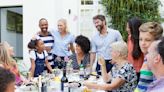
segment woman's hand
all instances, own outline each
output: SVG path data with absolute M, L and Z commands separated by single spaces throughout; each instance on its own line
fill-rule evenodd
M 84 80 L 83 85 L 86 86 L 88 88 L 93 88 L 94 90 L 94 85 L 96 84 L 91 82 L 85 81 Z

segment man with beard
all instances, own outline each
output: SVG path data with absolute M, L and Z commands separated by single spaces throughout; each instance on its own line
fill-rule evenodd
M 54 38 L 50 32 L 49 30 L 48 32 L 48 23 L 47 19 L 43 18 L 42 17 L 39 21 L 39 26 L 40 30 L 34 38 L 35 39 L 40 39 L 44 42 L 45 48 L 48 54 L 48 58 L 49 64 L 50 64 L 53 69 L 55 65 L 53 62 L 53 59 L 52 50 L 54 42 Z M 47 69 L 47 67 L 45 66 L 46 71 Z
M 93 21 L 97 30 L 98 30 L 98 33 L 94 35 L 91 41 L 92 45 L 91 54 L 91 65 L 93 65 L 93 64 L 96 59 L 96 54 L 98 58 L 99 56 L 100 58 L 100 56 L 104 58 L 106 63 L 107 72 L 109 72 L 111 70 L 112 66 L 111 62 L 110 61 L 112 60 L 111 55 L 111 49 L 110 44 L 114 42 L 122 40 L 122 37 L 119 31 L 113 29 L 109 29 L 107 26 L 105 16 L 103 15 L 97 15 L 93 17 Z M 101 74 L 100 70 L 100 66 L 97 62 L 96 71 L 99 75 Z

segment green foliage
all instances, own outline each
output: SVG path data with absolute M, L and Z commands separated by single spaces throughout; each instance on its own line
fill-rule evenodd
M 160 16 L 158 9 L 158 6 L 161 4 L 159 0 L 102 0 L 101 2 L 102 4 L 106 9 L 107 16 L 108 15 L 113 19 L 111 20 L 112 26 L 113 28 L 119 30 L 121 33 L 125 41 L 127 38 L 127 32 L 125 31 L 126 25 L 128 19 L 135 16 L 140 18 L 144 22 L 151 21 L 155 21 L 160 22 L 161 19 Z

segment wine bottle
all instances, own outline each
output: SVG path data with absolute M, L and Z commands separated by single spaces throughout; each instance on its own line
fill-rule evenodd
M 68 81 L 68 80 L 66 76 L 66 62 L 64 60 L 63 65 L 63 75 L 61 79 L 61 91 L 64 92 L 64 86 Z
M 84 68 L 83 64 L 80 64 L 80 75 L 79 73 L 80 77 L 80 78 L 84 78 Z

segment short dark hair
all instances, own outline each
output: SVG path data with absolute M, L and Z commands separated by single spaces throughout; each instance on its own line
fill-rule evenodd
M 42 20 L 46 20 L 48 22 L 46 18 L 42 18 L 39 20 L 39 24 Z
M 77 44 L 81 47 L 82 51 L 86 54 L 89 53 L 91 47 L 90 42 L 90 40 L 86 37 L 82 35 L 80 35 L 76 37 L 75 42 Z
M 97 15 L 93 17 L 93 20 L 100 19 L 98 20 L 105 21 L 105 25 L 106 24 L 106 20 L 104 15 Z
M 162 59 L 163 65 L 164 63 L 164 37 L 162 37 L 161 40 L 157 46 L 158 53 L 159 53 Z
M 10 83 L 15 82 L 15 75 L 11 72 L 9 71 L 11 70 L 7 70 L 1 67 L 0 68 L 0 88 L 1 92 L 5 92 L 7 88 Z

